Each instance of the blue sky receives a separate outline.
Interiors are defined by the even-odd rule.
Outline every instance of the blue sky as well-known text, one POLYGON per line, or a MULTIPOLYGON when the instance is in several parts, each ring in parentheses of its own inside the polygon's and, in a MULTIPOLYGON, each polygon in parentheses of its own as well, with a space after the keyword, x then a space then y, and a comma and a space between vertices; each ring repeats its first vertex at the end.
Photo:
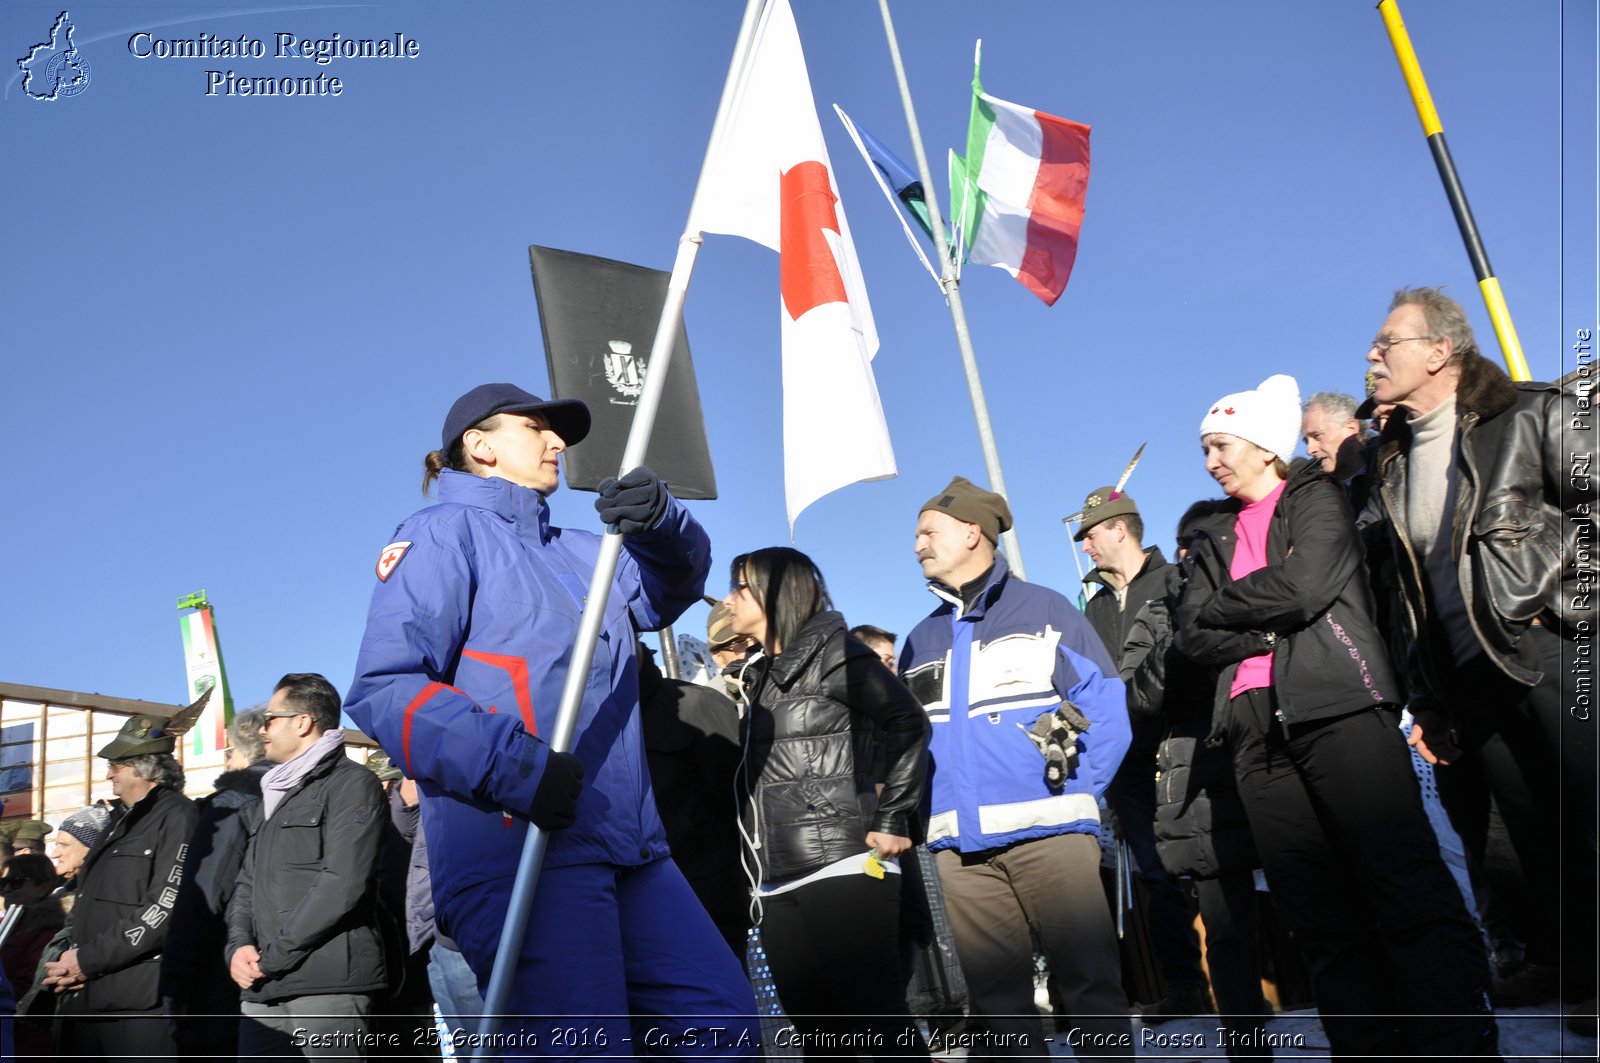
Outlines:
MULTIPOLYGON (((432 4, 380 1, 359 5, 87 4, 69 8, 92 80, 79 95, 46 103, 25 98, 13 61, 47 36, 59 5, 5 4, 3 238, 5 507, 1 527, 0 680, 172 702, 185 690, 176 598, 204 587, 215 606, 234 698, 263 701, 281 672, 312 670, 349 684, 378 552, 398 522, 421 505, 420 466, 454 397, 482 381, 511 379, 544 394, 547 380, 525 247, 534 242, 668 269, 684 222, 742 7, 737 0, 432 4), (418 59, 312 62, 271 58, 274 35, 415 38, 418 59), (207 70, 341 77, 339 98, 207 98, 207 70), (266 59, 136 59, 127 40, 141 29, 160 37, 263 38, 266 59)), ((984 38, 984 86, 996 96, 1093 125, 1093 167, 1080 252, 1066 295, 1050 309, 997 269, 968 267, 963 291, 1030 579, 1075 595, 1079 581, 1061 519, 1150 442, 1130 489, 1162 547, 1187 503, 1217 493, 1201 466, 1196 429, 1207 404, 1277 371, 1295 374, 1303 391, 1360 389, 1364 349, 1397 285, 1445 284, 1465 303, 1491 356, 1498 349, 1379 16, 1370 2, 897 2, 894 14, 930 156, 964 144, 973 40, 984 38)), ((1574 330, 1595 327, 1595 10, 1591 3, 1406 0, 1402 9, 1535 376, 1572 369, 1574 330)), ((910 149, 876 6, 859 0, 795 0, 796 18, 883 343, 874 365, 901 471, 898 480, 847 487, 802 514, 794 542, 818 560, 847 619, 905 632, 932 606, 910 551, 917 507, 957 473, 982 482, 984 469, 947 312, 827 105, 834 102, 909 159, 910 149)), ((716 544, 715 592, 734 553, 787 540, 779 451, 778 256, 734 237, 707 237, 685 313, 722 497, 693 506, 716 544)), ((589 496, 564 490, 552 500, 557 523, 598 529, 589 496)), ((816 410, 809 445, 829 455, 829 410, 816 410)), ((679 626, 703 634, 703 608, 679 626)))

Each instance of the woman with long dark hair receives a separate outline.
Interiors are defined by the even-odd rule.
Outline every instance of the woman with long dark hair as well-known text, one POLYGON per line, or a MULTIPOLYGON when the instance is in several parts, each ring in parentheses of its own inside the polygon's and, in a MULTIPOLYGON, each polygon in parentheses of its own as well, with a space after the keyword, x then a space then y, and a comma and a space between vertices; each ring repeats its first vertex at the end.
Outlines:
POLYGON ((1397 723, 1400 694, 1375 623, 1361 545, 1341 489, 1312 461, 1291 461, 1300 425, 1298 386, 1290 376, 1269 377, 1258 389, 1225 396, 1210 407, 1199 428, 1207 470, 1233 502, 1194 526, 1177 617, 1178 648, 1194 660, 1220 668, 1209 736, 1232 745, 1235 779, 1275 903, 1304 957, 1334 1056, 1493 1055, 1497 1035, 1487 1007, 1488 964, 1483 944, 1439 853, 1397 723))
POLYGON ((869 647, 847 634, 845 621, 833 608, 822 575, 808 556, 790 548, 773 547, 738 556, 731 565, 732 583, 726 599, 735 633, 750 636, 759 646, 741 673, 743 759, 738 777, 745 863, 753 888, 752 909, 764 942, 780 998, 802 1036, 807 1055, 901 1056, 925 1051, 907 1010, 899 938, 901 881, 897 859, 923 838, 920 805, 927 778, 929 726, 923 707, 869 647))

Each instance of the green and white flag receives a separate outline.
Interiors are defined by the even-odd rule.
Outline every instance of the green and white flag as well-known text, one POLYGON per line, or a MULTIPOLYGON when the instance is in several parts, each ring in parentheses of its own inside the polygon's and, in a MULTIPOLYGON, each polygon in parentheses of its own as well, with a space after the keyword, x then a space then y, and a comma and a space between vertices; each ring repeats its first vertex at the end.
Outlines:
POLYGON ((188 755, 199 757, 217 753, 227 746, 226 729, 233 717, 233 704, 228 689, 212 610, 203 591, 179 600, 179 609, 195 609, 180 617, 187 678, 187 701, 196 701, 208 688, 214 691, 200 718, 185 739, 188 755))

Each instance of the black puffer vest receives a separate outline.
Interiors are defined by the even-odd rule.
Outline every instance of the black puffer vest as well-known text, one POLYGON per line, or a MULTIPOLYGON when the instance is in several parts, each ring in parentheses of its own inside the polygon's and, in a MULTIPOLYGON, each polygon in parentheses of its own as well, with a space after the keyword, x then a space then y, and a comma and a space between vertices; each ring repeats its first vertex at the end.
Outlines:
POLYGON ((777 658, 758 657, 744 670, 743 683, 749 705, 743 728, 744 758, 739 777, 743 828, 758 861, 761 880, 768 883, 801 877, 864 849, 865 835, 872 830, 918 838, 916 809, 923 791, 925 755, 899 756, 912 730, 921 738, 911 743, 925 749, 927 725, 920 706, 904 687, 904 704, 851 707, 847 665, 866 665, 848 658, 865 657, 882 669, 870 649, 846 635, 843 618, 835 611, 814 615, 777 658), (880 730, 888 753, 883 802, 878 801, 873 768, 880 730), (874 718, 885 714, 895 717, 875 724, 874 718))

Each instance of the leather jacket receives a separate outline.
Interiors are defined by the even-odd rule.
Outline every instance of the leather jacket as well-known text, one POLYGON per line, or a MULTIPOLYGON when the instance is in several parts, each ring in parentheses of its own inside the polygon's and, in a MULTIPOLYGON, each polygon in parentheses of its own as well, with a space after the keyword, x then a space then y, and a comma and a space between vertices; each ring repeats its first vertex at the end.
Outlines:
POLYGON ((847 635, 841 614, 827 610, 812 617, 776 658, 753 657, 741 675, 749 707, 744 720, 744 755, 738 782, 744 831, 756 857, 762 883, 803 877, 849 855, 865 852, 865 835, 873 831, 923 840, 924 826, 920 810, 927 778, 930 725, 919 701, 864 644, 847 635), (876 794, 876 763, 881 764, 882 794, 876 794))
MULTIPOLYGON (((1524 685, 1535 686, 1544 676, 1518 648, 1522 634, 1535 622, 1572 638, 1582 615, 1591 611, 1594 588, 1591 566, 1579 568, 1580 553, 1593 555, 1595 540, 1593 450, 1569 446, 1566 432, 1594 419, 1581 411, 1576 395, 1547 383, 1514 382, 1483 356, 1464 354, 1457 392, 1458 439, 1455 466, 1459 479, 1448 539, 1468 616, 1481 648, 1506 675, 1524 685)), ((1379 493, 1390 519, 1402 593, 1422 681, 1436 694, 1442 690, 1433 669, 1451 660, 1443 632, 1434 627, 1431 590, 1407 522, 1404 506, 1412 433, 1407 419, 1393 416, 1379 442, 1377 468, 1379 493)))

